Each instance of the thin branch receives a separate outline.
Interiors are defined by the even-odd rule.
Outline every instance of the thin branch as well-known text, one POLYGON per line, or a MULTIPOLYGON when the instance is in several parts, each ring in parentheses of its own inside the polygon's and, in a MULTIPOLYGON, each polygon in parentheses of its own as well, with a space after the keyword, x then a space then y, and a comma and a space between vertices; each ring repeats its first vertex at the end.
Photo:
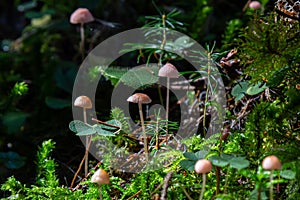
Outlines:
POLYGON ((161 193, 161 197, 160 200, 166 200, 168 185, 169 187, 169 183, 168 183, 172 176, 174 172, 172 171, 170 172, 165 176, 164 181, 163 188, 161 193))

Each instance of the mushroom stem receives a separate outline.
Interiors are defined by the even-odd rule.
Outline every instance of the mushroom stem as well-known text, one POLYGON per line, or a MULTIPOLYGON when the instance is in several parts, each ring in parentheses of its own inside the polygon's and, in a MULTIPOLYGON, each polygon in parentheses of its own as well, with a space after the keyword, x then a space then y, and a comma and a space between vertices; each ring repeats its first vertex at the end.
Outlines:
POLYGON ((144 124, 144 121, 142 109, 142 103, 139 102, 138 105, 140 118, 141 120, 142 128, 144 140, 144 153, 145 151, 147 162, 149 157, 148 152, 147 141, 146 132, 144 124))
POLYGON ((270 189, 269 187, 270 193, 270 200, 273 200, 273 170, 271 170, 270 173, 270 189))
MULTIPOLYGON (((88 137, 90 136, 86 136, 85 141, 86 139, 85 144, 86 149, 85 153, 86 157, 85 158, 85 175, 87 175, 88 171, 88 152, 89 140, 90 140, 92 139, 88 137)), ((83 108, 83 111, 84 123, 87 123, 87 119, 86 108, 83 108)))
POLYGON ((169 91, 170 79, 171 78, 167 77, 167 90, 166 105, 166 135, 168 135, 168 123, 169 109, 169 91))
POLYGON ((100 184, 98 184, 99 194, 99 199, 102 200, 103 199, 102 194, 102 185, 100 184))
POLYGON ((84 33, 84 23, 80 23, 80 35, 81 39, 80 46, 80 52, 82 57, 82 61, 84 58, 84 42, 85 38, 84 33))
POLYGON ((203 173, 202 176, 203 181, 202 179, 202 185, 201 194, 199 198, 199 200, 202 200, 204 195, 205 188, 206 182, 206 173, 203 173))

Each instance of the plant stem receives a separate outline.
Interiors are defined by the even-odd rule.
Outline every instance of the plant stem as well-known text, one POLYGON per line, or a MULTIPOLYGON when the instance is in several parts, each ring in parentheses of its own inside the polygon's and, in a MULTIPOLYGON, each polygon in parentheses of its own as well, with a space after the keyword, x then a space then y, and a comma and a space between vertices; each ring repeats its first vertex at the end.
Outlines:
POLYGON ((207 68, 208 66, 207 71, 207 86, 205 99, 204 106, 203 123, 203 134, 205 138, 206 136, 206 132, 207 134, 206 127, 206 118, 207 106, 209 91, 210 84, 210 80, 211 66, 210 67, 211 54, 212 53, 208 52, 208 57, 207 68))
POLYGON ((156 121, 156 126, 155 130, 156 134, 156 139, 155 146, 158 151, 159 147, 159 122, 160 118, 158 115, 156 121))
POLYGON ((206 175, 204 172, 202 175, 202 180, 203 178, 202 182, 203 180, 202 185, 201 194, 199 198, 199 200, 203 200, 204 193, 205 189, 206 181, 206 175))
MULTIPOLYGON (((85 176, 87 175, 88 171, 88 148, 89 140, 90 140, 92 139, 88 136, 86 136, 85 139, 86 140, 85 143, 86 150, 85 154, 87 154, 85 158, 85 176)), ((87 119, 86 108, 83 108, 84 123, 87 123, 87 119)))
POLYGON ((147 144, 147 139, 146 132, 145 128, 143 115, 142 110, 142 105, 139 101, 138 105, 140 118, 141 120, 142 128, 144 140, 144 151, 146 155, 146 159, 148 162, 149 156, 147 144))
POLYGON ((220 192, 220 167, 216 167, 216 177, 217 181, 216 188, 216 194, 217 196, 220 192))
POLYGON ((166 15, 162 15, 162 19, 163 33, 163 38, 160 48, 161 51, 159 59, 159 66, 162 66, 163 48, 164 49, 166 42, 166 24, 165 19, 166 21, 166 15))
POLYGON ((273 200, 273 172, 271 169, 270 174, 270 200, 273 200))

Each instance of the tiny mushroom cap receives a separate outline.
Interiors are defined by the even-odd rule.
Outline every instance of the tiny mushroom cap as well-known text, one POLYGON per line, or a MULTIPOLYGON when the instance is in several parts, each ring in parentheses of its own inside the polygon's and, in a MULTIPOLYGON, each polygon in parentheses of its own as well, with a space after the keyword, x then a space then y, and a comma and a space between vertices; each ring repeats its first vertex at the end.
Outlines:
POLYGON ((163 77, 176 78, 180 75, 179 74, 175 66, 169 63, 166 63, 159 71, 158 76, 163 77))
POLYGON ((249 8, 256 9, 260 9, 262 5, 261 4, 260 2, 256 1, 251 1, 249 5, 249 8))
POLYGON ((280 160, 278 159, 279 158, 273 155, 269 155, 271 156, 267 156, 266 159, 265 157, 262 163, 262 165, 263 169, 268 170, 280 170, 282 165, 281 164, 280 160))
POLYGON ((80 96, 76 98, 74 104, 74 106, 85 108, 89 109, 92 108, 92 103, 89 97, 85 96, 80 96))
POLYGON ((94 21, 94 18, 90 12, 87 8, 79 8, 73 12, 70 17, 70 23, 74 24, 78 24, 91 22, 94 21))
POLYGON ((109 184, 109 182, 110 182, 108 173, 104 170, 102 169, 98 169, 93 175, 91 179, 92 184, 93 183, 102 184, 109 184))
POLYGON ((152 100, 150 99, 148 95, 141 93, 136 93, 134 94, 127 99, 128 102, 137 103, 146 104, 151 103, 152 100))
POLYGON ((212 169, 212 165, 210 161, 205 159, 201 159, 197 161, 194 167, 194 168, 196 172, 196 173, 201 174, 201 173, 204 174, 210 172, 212 169))

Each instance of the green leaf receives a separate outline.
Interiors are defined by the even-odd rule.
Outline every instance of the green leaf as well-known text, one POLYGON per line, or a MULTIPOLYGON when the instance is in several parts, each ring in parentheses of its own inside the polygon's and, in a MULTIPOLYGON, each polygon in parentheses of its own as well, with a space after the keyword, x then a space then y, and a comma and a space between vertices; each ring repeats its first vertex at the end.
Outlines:
POLYGON ((89 129, 93 130, 93 127, 88 124, 85 123, 79 120, 73 120, 75 121, 71 121, 69 124, 69 129, 74 132, 77 133, 83 132, 87 130, 91 130, 89 129))
POLYGON ((221 167, 226 167, 224 166, 228 165, 228 161, 223 158, 219 156, 212 156, 207 159, 211 161, 213 165, 221 167))
POLYGON ((113 85, 116 85, 119 81, 120 79, 128 70, 124 68, 118 67, 110 67, 100 66, 97 66, 90 68, 89 75, 92 80, 95 80, 99 74, 99 73, 109 80, 110 80, 113 85))
POLYGON ((146 87, 158 82, 159 77, 157 76, 158 72, 158 66, 154 66, 150 67, 144 66, 146 67, 137 67, 130 70, 122 76, 120 80, 126 85, 133 88, 140 88, 138 89, 146 88, 146 87))
POLYGON ((4 115, 2 118, 3 121, 2 122, 7 128, 7 132, 10 133, 15 133, 19 131, 20 131, 20 127, 22 126, 26 119, 29 115, 28 113, 20 112, 9 112, 5 114, 4 115))
POLYGON ((71 105, 71 102, 67 100, 53 97, 46 97, 45 102, 47 106, 53 109, 62 109, 68 107, 72 106, 71 105))
POLYGON ((286 179, 293 180, 291 179, 295 179, 296 175, 296 173, 290 170, 284 170, 280 172, 280 176, 286 179))
POLYGON ((93 128, 91 129, 87 129, 83 131, 77 133, 76 135, 79 136, 86 136, 95 134, 98 132, 93 128))
POLYGON ((187 170, 190 171, 194 171, 194 166, 196 162, 196 161, 185 160, 181 160, 179 163, 180 167, 182 167, 182 168, 187 170))
POLYGON ((201 150, 197 152, 196 151, 195 155, 197 158, 197 160, 204 159, 205 157, 208 153, 209 152, 205 150, 201 150))
POLYGON ((250 163, 249 162, 249 161, 242 157, 235 157, 229 160, 230 167, 237 169, 242 169, 248 167, 250 163))
POLYGON ((235 101, 238 101, 242 99, 247 91, 248 87, 248 82, 241 82, 239 83, 233 87, 232 91, 231 92, 232 96, 234 96, 235 97, 235 101))
POLYGON ((198 159, 198 158, 195 154, 195 153, 190 152, 186 152, 182 154, 185 155, 183 156, 191 160, 197 161, 198 159))
POLYGON ((266 84, 262 85, 261 82, 258 82, 258 83, 254 85, 249 87, 246 92, 248 95, 255 95, 261 93, 263 91, 267 88, 266 84))
POLYGON ((97 124, 93 125, 94 130, 96 131, 98 135, 107 136, 115 136, 116 132, 117 132, 122 128, 122 124, 117 120, 110 120, 105 123, 109 124, 120 127, 121 128, 116 128, 112 127, 102 124, 97 124))

